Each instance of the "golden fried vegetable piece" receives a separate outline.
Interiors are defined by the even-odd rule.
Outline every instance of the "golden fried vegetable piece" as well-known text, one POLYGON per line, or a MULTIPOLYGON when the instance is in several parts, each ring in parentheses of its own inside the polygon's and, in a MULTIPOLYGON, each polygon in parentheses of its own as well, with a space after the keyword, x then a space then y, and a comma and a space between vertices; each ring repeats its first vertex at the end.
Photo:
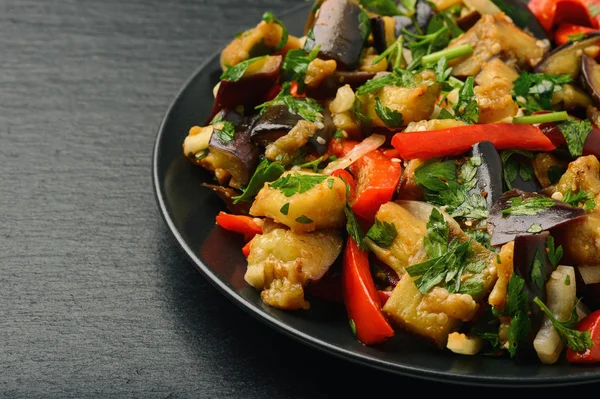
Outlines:
POLYGON ((503 310, 504 308, 507 296, 507 288, 514 269, 513 259, 514 255, 514 241, 511 241, 502 246, 498 257, 495 261, 497 273, 497 280, 488 298, 488 303, 498 309, 503 310))
POLYGON ((322 60, 317 58, 309 63, 308 68, 306 74, 304 78, 304 83, 309 87, 315 88, 320 86, 321 83, 328 77, 336 71, 337 65, 336 60, 322 60))
POLYGON ((549 174, 549 170, 553 167, 555 167, 566 170, 567 166, 567 163, 558 159, 556 156, 550 153, 546 153, 542 152, 537 154, 533 160, 532 164, 536 177, 540 183, 543 188, 549 188, 553 183, 550 179, 549 174))
MULTIPOLYGON (((220 59, 221 68, 225 70, 232 67, 245 60, 258 56, 273 53, 280 41, 282 36, 282 28, 274 22, 268 23, 262 20, 256 27, 242 33, 237 37, 222 51, 220 59)), ((289 35, 287 44, 280 50, 285 51, 292 49, 297 49, 301 47, 300 41, 296 36, 289 35)))
POLYGON ((300 120, 289 132, 272 143, 268 144, 265 150, 265 157, 273 161, 277 161, 283 164, 289 164, 295 156, 298 150, 307 143, 310 138, 317 132, 318 128, 314 123, 304 120, 300 120))
POLYGON ((288 171, 281 176, 278 182, 289 176, 297 182, 312 178, 324 178, 321 182, 303 192, 296 192, 288 196, 280 189, 271 186, 275 183, 266 183, 257 195, 249 213, 254 216, 265 216, 273 219, 278 223, 284 224, 296 233, 309 232, 319 229, 332 228, 339 228, 345 225, 346 186, 343 180, 339 178, 303 171, 288 171))
POLYGON ((514 101, 511 94, 511 88, 512 84, 501 78, 496 77, 492 79, 490 83, 480 86, 476 86, 474 89, 479 110, 479 123, 491 123, 498 122, 506 118, 512 117, 516 115, 519 109, 518 105, 514 101))
POLYGON ((319 280, 327 271, 341 252, 343 242, 340 231, 335 229, 321 230, 311 233, 298 234, 286 229, 276 228, 264 234, 255 236, 250 245, 250 252, 248 258, 248 266, 244 279, 252 286, 261 291, 261 297, 266 304, 283 309, 309 309, 309 304, 304 297, 304 288, 310 280, 319 280))
POLYGON ((473 336, 469 336, 462 333, 454 332, 449 335, 446 347, 453 352, 458 354, 467 355, 475 355, 483 348, 485 341, 479 337, 473 336))
POLYGON ((388 202, 380 207, 375 217, 381 222, 386 222, 394 225, 397 231, 397 235, 389 248, 384 248, 379 246, 371 240, 367 239, 365 241, 369 247, 378 258, 387 265, 394 269, 399 276, 404 275, 406 266, 426 260, 426 255, 423 251, 423 238, 426 234, 426 220, 416 217, 406 209, 394 202, 388 202))
POLYGON ((404 130, 406 132, 431 131, 445 129, 467 125, 463 121, 452 119, 431 119, 429 120, 423 120, 416 122, 410 122, 404 130))
POLYGON ((385 304, 382 310, 392 321, 400 327, 418 335, 428 338, 441 348, 446 345, 448 334, 456 330, 460 325, 460 320, 453 318, 442 312, 436 313, 423 309, 423 295, 418 289, 411 276, 405 273, 400 280, 394 289, 391 296, 385 304))
POLYGON ((564 234, 564 245, 565 257, 574 264, 591 265, 600 264, 600 163, 594 155, 582 156, 570 163, 566 172, 560 179, 555 189, 564 196, 570 189, 574 194, 582 190, 593 196, 596 206, 589 214, 587 218, 567 224, 561 230, 564 234))
POLYGON ((449 65, 453 66, 452 75, 461 77, 477 75, 486 61, 499 54, 504 58, 515 62, 518 67, 525 69, 532 68, 539 62, 549 49, 548 45, 539 41, 513 24, 503 13, 493 15, 483 15, 477 23, 470 29, 451 43, 447 48, 451 48, 465 44, 471 44, 473 48, 473 54, 449 61, 449 65))
POLYGON ((471 295, 467 294, 451 293, 446 289, 441 287, 434 287, 431 291, 424 295, 421 308, 429 312, 436 313, 444 313, 450 317, 464 321, 472 320, 476 313, 479 307, 471 295))
POLYGON ((520 75, 514 67, 504 62, 499 58, 493 58, 486 62, 485 62, 482 69, 475 78, 475 83, 481 86, 489 84, 496 78, 504 79, 512 90, 513 83, 520 75))
POLYGON ((373 126, 380 127, 386 127, 385 123, 379 118, 375 109, 376 97, 381 101, 382 106, 401 113, 404 125, 413 122, 429 119, 435 108, 436 102, 441 91, 441 85, 435 81, 435 75, 432 70, 425 70, 415 78, 417 82, 416 87, 408 88, 393 86, 386 86, 376 92, 360 96, 362 104, 362 112, 373 120, 373 126))

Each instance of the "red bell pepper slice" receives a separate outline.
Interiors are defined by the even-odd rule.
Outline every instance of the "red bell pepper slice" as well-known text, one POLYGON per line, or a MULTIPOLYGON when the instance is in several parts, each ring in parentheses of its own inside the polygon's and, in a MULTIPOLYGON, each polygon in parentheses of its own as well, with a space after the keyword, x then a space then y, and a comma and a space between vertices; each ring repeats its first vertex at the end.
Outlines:
POLYGON ((249 256, 250 252, 250 247, 252 240, 249 240, 242 249, 242 252, 246 258, 249 256))
POLYGON ((426 159, 447 156, 456 156, 468 152, 472 145, 482 141, 491 141, 497 150, 510 149, 532 151, 550 151, 556 148, 554 144, 542 132, 537 126, 521 124, 500 124, 480 124, 430 131, 396 133, 392 139, 392 144, 400 153, 403 159, 407 160, 419 158, 426 159))
POLYGON ((392 295, 392 291, 384 290, 378 290, 377 292, 382 305, 384 305, 391 296, 392 295))
POLYGON ((599 22, 591 16, 586 3, 581 0, 530 0, 528 4, 529 8, 536 17, 547 32, 551 32, 555 27, 563 23, 568 23, 597 28, 599 22))
POLYGON ((579 322, 575 328, 579 331, 590 331, 590 337, 594 344, 592 347, 582 352, 576 352, 567 347, 566 356, 567 360, 572 363, 591 363, 600 362, 600 310, 596 310, 595 312, 589 314, 581 320, 579 322))
MULTIPOLYGON (((354 176, 357 182, 356 193, 356 197, 350 203, 353 212, 358 216, 369 222, 373 222, 376 213, 381 205, 391 200, 395 192, 401 176, 402 167, 399 162, 394 162, 378 150, 374 150, 358 159, 348 168, 354 176)), ((345 141, 342 145, 342 156, 347 153, 358 143, 353 141, 345 141)))
POLYGON ((339 169, 332 172, 330 176, 336 176, 342 179, 348 185, 349 189, 349 197, 348 199, 351 203, 355 199, 356 195, 357 185, 356 181, 352 175, 347 171, 343 169, 339 169))
POLYGON ((218 225, 227 230, 243 234, 246 241, 250 240, 257 234, 262 234, 262 228, 255 222, 253 218, 249 216, 228 214, 221 211, 216 217, 216 221, 218 225))
POLYGON ((356 329, 356 338, 367 346, 383 342, 394 335, 394 331, 384 316, 381 310, 382 305, 370 272, 368 257, 368 252, 361 250, 353 239, 349 237, 345 248, 342 271, 343 293, 344 302, 348 316, 353 322, 356 329))
POLYGON ((571 36, 581 33, 585 34, 597 31, 597 29, 579 25, 569 24, 561 24, 555 32, 554 36, 554 40, 557 45, 562 45, 569 42, 571 36))

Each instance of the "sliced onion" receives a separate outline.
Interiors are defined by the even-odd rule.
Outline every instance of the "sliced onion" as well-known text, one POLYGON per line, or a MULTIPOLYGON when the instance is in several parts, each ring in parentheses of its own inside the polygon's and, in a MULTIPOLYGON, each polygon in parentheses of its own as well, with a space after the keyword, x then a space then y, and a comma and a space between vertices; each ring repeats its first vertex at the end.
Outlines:
POLYGON ((502 11, 490 0, 464 0, 463 2, 468 8, 473 9, 480 13, 482 15, 490 14, 493 15, 500 13, 502 11))
POLYGON ((592 266, 582 266, 584 265, 578 267, 578 270, 582 277, 583 281, 586 285, 600 283, 600 265, 592 266))
POLYGON ((385 136, 377 134, 373 134, 358 144, 344 156, 341 158, 328 164, 322 173, 330 174, 334 171, 340 169, 345 169, 363 156, 378 148, 384 144, 386 139, 385 136))

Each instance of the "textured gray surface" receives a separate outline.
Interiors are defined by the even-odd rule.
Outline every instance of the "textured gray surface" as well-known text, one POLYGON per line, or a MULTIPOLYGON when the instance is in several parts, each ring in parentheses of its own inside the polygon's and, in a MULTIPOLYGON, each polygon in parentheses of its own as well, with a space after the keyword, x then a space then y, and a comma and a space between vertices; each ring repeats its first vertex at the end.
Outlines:
POLYGON ((151 1, 147 0, 0 0, 0 397, 202 397, 279 398, 347 396, 364 387, 379 395, 400 395, 399 389, 423 384, 419 381, 394 377, 335 359, 278 334, 242 312, 213 288, 180 253, 160 217, 153 194, 150 167, 156 129, 172 98, 205 57, 226 43, 233 34, 256 23, 265 9, 278 13, 304 2, 300 0, 151 1))

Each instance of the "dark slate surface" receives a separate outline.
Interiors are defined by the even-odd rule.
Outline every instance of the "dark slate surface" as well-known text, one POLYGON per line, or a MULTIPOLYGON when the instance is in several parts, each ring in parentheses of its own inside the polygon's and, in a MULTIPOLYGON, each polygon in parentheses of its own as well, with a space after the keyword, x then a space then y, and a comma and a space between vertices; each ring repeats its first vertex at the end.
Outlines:
POLYGON ((186 260, 163 224, 154 199, 150 172, 152 148, 158 123, 179 88, 205 58, 226 43, 235 33, 256 23, 267 8, 278 14, 304 1, 300 0, 183 0, 161 1, 139 0, 0 0, 0 397, 164 397, 298 398, 351 397, 358 389, 370 389, 373 395, 403 397, 407 389, 458 388, 393 376, 339 360, 280 335, 249 316, 216 291, 186 260))

